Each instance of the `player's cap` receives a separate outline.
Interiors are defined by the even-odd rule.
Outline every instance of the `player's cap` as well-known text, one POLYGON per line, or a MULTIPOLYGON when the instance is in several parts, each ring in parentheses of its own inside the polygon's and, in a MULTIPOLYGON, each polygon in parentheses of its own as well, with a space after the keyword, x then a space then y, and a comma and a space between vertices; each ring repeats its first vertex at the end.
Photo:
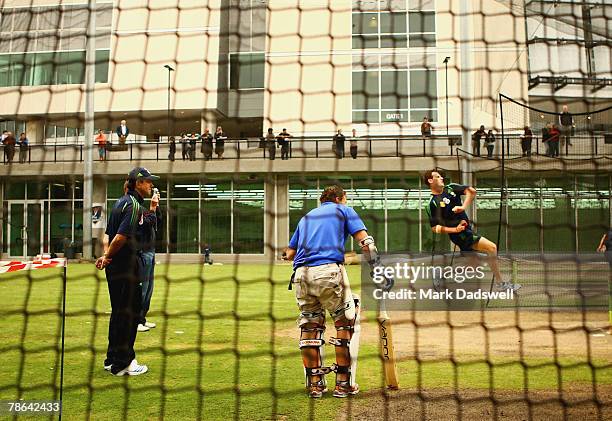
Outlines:
POLYGON ((144 179, 153 181, 158 180, 161 177, 151 174, 149 170, 143 167, 135 167, 128 175, 128 180, 131 180, 144 179))

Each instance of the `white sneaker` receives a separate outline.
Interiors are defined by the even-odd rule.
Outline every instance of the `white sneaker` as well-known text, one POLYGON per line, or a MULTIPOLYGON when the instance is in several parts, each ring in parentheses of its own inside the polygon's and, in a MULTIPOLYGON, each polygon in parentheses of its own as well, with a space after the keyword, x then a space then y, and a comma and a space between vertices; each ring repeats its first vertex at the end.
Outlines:
POLYGON ((146 373, 148 371, 148 367, 145 365, 139 365, 136 359, 133 359, 129 366, 120 371, 113 375, 118 376, 122 376, 126 375, 131 376, 135 376, 146 373))
POLYGON ((514 283, 507 281, 505 282, 500 283, 502 284, 497 284, 497 287, 502 290, 509 290, 518 291, 522 286, 523 285, 514 283))
POLYGON ((151 329, 156 327, 156 323, 150 322, 148 322, 148 321, 144 323, 144 326, 149 328, 151 329))
POLYGON ((150 328, 145 325, 141 324, 138 324, 137 331, 140 332, 145 332, 150 330, 150 328))
POLYGON ((112 367, 112 364, 108 364, 110 365, 104 365, 104 370, 106 371, 110 371, 112 367))

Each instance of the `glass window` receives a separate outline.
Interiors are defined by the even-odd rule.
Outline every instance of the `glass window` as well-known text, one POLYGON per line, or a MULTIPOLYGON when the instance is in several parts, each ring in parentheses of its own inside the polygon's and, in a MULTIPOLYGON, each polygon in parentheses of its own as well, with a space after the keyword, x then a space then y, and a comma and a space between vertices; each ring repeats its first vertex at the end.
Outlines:
POLYGON ((171 181, 170 186, 171 191, 170 196, 172 198, 198 198, 199 196, 198 191, 200 187, 198 180, 175 180, 177 179, 171 181))
POLYGON ((317 177, 289 177, 289 223, 290 235, 292 235, 295 230, 300 219, 309 212, 309 211, 318 207, 320 192, 317 187, 317 177))
POLYGON ((53 83, 54 69, 55 68, 54 61, 54 53, 40 53, 35 55, 35 60, 34 69, 32 79, 32 85, 49 85, 53 83))
POLYGON ((407 40, 406 35, 380 35, 381 48, 405 48, 407 45, 407 40))
POLYGON ((48 195, 49 187, 48 183, 36 182, 38 183, 27 183, 27 196, 28 200, 44 199, 48 199, 48 195))
POLYGON ((62 126, 56 126, 56 137, 59 138, 65 138, 66 136, 66 127, 62 126))
POLYGON ((62 15, 62 28, 67 29, 73 29, 86 28, 88 19, 89 12, 86 5, 76 5, 72 6, 65 6, 62 15))
POLYGON ((380 13, 380 33, 384 33, 399 34, 407 32, 406 23, 406 13, 380 13))
POLYGON ((379 123, 380 119, 380 115, 379 111, 353 111, 352 115, 353 117, 353 122, 358 123, 379 123))
POLYGON ((201 215, 201 239, 202 245, 210 248, 212 253, 231 253, 231 200, 206 200, 202 202, 201 215))
POLYGON ((378 21, 378 13, 352 13, 352 34, 377 34, 379 22, 378 21))
POLYGON ((378 48, 378 35, 357 35, 352 37, 352 49, 359 49, 378 48))
POLYGON ((409 43, 410 47, 436 47, 436 38, 435 34, 409 34, 409 43))
POLYGON ((410 90, 411 108, 435 108, 437 104, 437 92, 436 71, 410 71, 410 90))
POLYGON ((59 28, 60 20, 60 12, 58 8, 54 7, 44 7, 38 9, 37 29, 42 30, 56 30, 59 28))
POLYGON ((234 202, 234 253, 255 253, 259 254, 264 252, 263 248, 264 244, 263 238, 264 232, 264 201, 238 200, 234 202))
POLYGON ((108 81, 109 60, 110 52, 109 50, 96 50, 96 56, 95 83, 107 83, 108 81))
POLYGON ((55 126, 53 125, 46 124, 45 127, 45 137, 48 138, 55 138, 55 126))
POLYGON ((58 53, 56 56, 60 65, 57 67, 56 84, 76 84, 80 83, 84 80, 85 64, 85 54, 82 50, 77 52, 66 52, 58 53))
POLYGON ((230 89, 239 89, 260 88, 264 88, 264 77, 265 57, 264 53, 256 53, 252 54, 230 54, 230 89))
POLYGON ((6 191, 5 195, 7 200, 13 199, 20 200, 25 199, 25 183, 21 182, 13 182, 5 184, 6 191))
POLYGON ((0 55, 0 85, 1 87, 5 87, 10 86, 9 84, 10 66, 10 55, 0 55))
POLYGON ((168 220, 170 231, 169 247, 171 252, 180 253, 199 253, 198 234, 198 201, 188 200, 170 200, 170 206, 168 210, 168 220))
POLYGON ((51 199, 71 199, 72 195, 72 183, 64 182, 51 182, 51 199))
POLYGON ((12 32, 21 31, 28 31, 35 28, 36 24, 34 19, 32 19, 36 17, 29 9, 18 9, 12 11, 13 19, 12 32))
POLYGON ((435 12, 409 12, 409 33, 435 32, 435 12))
POLYGON ((415 122, 422 122, 424 117, 427 117, 430 122, 438 122, 438 114, 437 110, 433 109, 429 109, 415 110, 414 109, 410 111, 410 121, 415 122))
POLYGON ((96 28, 102 28, 111 27, 112 23, 112 4, 106 5, 98 3, 96 13, 96 28))
POLYGON ((374 71, 368 72, 352 72, 352 95, 353 109, 379 109, 379 93, 378 72, 374 71))
MULTIPOLYGON (((408 109, 408 71, 381 71, 381 109, 408 109)), ((406 119, 408 118, 406 112, 406 119)))
POLYGON ((72 203, 68 201, 53 201, 49 203, 50 208, 50 212, 49 216, 50 220, 50 240, 49 245, 51 253, 65 253, 65 249, 66 245, 70 244, 72 238, 72 234, 71 230, 72 226, 72 203))
POLYGON ((76 180, 74 184, 75 184, 74 191, 75 199, 83 199, 83 184, 81 180, 76 180))

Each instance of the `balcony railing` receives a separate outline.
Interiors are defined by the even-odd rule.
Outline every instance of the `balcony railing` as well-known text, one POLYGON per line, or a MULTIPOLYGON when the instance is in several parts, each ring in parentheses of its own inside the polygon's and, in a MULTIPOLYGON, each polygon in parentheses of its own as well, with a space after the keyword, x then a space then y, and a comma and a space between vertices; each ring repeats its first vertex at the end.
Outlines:
MULTIPOLYGON (((428 157, 451 157, 457 153, 457 149, 466 150, 459 136, 434 136, 426 138, 419 136, 404 136, 400 137, 360 137, 357 141, 357 159, 381 158, 428 157)), ((107 161, 163 161, 169 159, 169 144, 165 142, 138 142, 122 144, 106 144, 105 155, 107 161)), ((612 155, 612 133, 571 136, 572 145, 566 144, 560 149, 561 157, 585 158, 612 155)), ((84 145, 79 144, 32 145, 27 148, 25 163, 51 162, 62 163, 83 161, 85 153, 84 145)), ((326 158, 333 159, 337 157, 335 145, 331 137, 292 137, 289 143, 289 159, 297 159, 326 158)), ((269 159, 269 147, 264 141, 257 139, 229 139, 225 141, 223 159, 269 159)), ((507 157, 517 157, 522 155, 521 142, 518 134, 506 136, 505 153, 507 157)), ((540 137, 533 136, 531 151, 534 157, 546 155, 546 148, 540 137)), ((498 160, 501 156, 501 136, 498 133, 492 157, 498 160)), ((199 161, 204 160, 202 142, 198 141, 196 146, 195 160, 199 161)), ((182 143, 176 142, 175 161, 182 161, 182 143)), ((350 138, 346 138, 344 150, 344 159, 351 159, 350 148, 350 138)), ((484 138, 480 142, 480 157, 485 158, 487 154, 484 138)), ((16 146, 12 164, 19 164, 20 148, 16 146)), ((9 164, 5 146, 1 146, 3 163, 9 164)), ((94 145, 94 161, 99 160, 98 145, 94 145)), ((281 147, 276 147, 276 159, 281 160, 281 147)), ((213 145, 213 161, 218 159, 213 145)))

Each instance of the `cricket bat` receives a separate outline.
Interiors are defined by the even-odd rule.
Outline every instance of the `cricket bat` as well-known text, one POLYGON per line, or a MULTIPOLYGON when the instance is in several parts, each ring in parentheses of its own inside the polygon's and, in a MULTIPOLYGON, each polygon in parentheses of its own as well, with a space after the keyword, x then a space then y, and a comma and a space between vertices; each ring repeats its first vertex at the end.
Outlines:
POLYGON ((395 390, 399 389, 399 385, 393 344, 392 325, 391 320, 388 315, 384 304, 384 300, 379 301, 379 311, 377 319, 379 331, 379 343, 386 387, 395 390))

